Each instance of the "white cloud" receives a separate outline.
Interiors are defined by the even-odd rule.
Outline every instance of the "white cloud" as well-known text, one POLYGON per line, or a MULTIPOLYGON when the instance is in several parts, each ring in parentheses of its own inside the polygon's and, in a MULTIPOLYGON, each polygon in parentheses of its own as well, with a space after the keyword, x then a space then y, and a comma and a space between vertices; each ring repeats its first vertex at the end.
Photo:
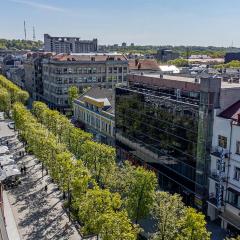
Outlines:
POLYGON ((59 12, 65 12, 66 10, 66 9, 50 5, 46 4, 37 3, 32 1, 24 0, 11 0, 9 1, 13 2, 26 5, 36 8, 41 9, 52 11, 59 12))

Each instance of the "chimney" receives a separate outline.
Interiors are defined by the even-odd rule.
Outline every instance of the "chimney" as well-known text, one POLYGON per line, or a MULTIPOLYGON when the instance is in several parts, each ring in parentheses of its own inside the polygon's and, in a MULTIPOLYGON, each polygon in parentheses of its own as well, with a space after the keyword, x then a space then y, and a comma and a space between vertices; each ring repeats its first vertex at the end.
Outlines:
POLYGON ((139 62, 139 60, 137 59, 135 59, 135 66, 138 66, 139 62))
POLYGON ((141 68, 141 63, 138 63, 138 70, 142 69, 141 68))

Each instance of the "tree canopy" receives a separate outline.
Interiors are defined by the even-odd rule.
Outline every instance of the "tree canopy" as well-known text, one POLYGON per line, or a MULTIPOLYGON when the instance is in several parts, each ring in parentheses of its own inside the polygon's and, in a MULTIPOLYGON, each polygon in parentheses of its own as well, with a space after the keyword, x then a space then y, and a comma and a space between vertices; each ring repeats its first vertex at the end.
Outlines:
POLYGON ((68 89, 68 93, 69 103, 72 107, 74 99, 76 99, 79 95, 79 90, 76 86, 72 86, 68 89))
POLYGON ((220 64, 213 66, 218 69, 229 68, 240 68, 240 61, 236 60, 234 60, 230 62, 225 64, 220 64))
POLYGON ((18 39, 9 40, 5 39, 0 39, 0 49, 7 49, 27 50, 38 50, 43 47, 43 42, 41 41, 22 40, 18 39))
POLYGON ((11 101, 11 103, 20 102, 24 104, 25 104, 29 97, 29 96, 28 92, 24 91, 20 88, 14 84, 12 82, 2 75, 0 75, 0 85, 1 87, 6 89, 10 95, 11 101))
POLYGON ((188 66, 188 60, 179 58, 177 59, 168 61, 169 66, 170 65, 174 65, 178 67, 183 67, 188 66))
POLYGON ((177 194, 172 195, 166 192, 162 192, 158 191, 155 196, 155 200, 153 204, 152 213, 154 218, 157 223, 157 232, 153 235, 152 240, 210 240, 210 233, 206 229, 206 222, 203 213, 197 213, 195 209, 187 207, 183 204, 181 197, 177 194))

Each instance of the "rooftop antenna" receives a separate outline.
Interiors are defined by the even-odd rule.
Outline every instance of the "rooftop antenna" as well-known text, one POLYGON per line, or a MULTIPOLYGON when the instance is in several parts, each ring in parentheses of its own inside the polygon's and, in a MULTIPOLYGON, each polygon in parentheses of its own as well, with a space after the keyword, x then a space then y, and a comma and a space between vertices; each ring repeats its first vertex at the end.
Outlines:
POLYGON ((27 37, 26 32, 26 24, 24 19, 24 30, 25 42, 27 37))
POLYGON ((36 41, 35 28, 33 25, 33 41, 36 41))

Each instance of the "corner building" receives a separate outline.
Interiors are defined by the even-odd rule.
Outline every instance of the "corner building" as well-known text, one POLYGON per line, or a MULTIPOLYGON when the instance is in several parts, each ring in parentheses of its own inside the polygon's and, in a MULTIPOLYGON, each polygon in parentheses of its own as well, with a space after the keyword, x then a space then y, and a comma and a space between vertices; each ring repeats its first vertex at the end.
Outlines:
POLYGON ((53 58, 50 58, 43 61, 42 71, 43 93, 43 99, 51 108, 55 108, 61 111, 65 110, 69 108, 68 101, 68 91, 69 87, 74 86, 78 87, 81 92, 85 87, 103 86, 109 88, 114 88, 115 85, 121 85, 126 83, 128 71, 128 62, 125 56, 116 54, 81 54, 77 55, 58 55, 53 58))
POLYGON ((156 172, 161 189, 174 193, 178 193, 182 195, 185 203, 205 211, 207 207, 206 201, 208 198, 208 176, 210 161, 214 109, 219 107, 220 102, 226 105, 238 98, 239 98, 240 84, 234 84, 229 87, 227 82, 223 83, 220 78, 205 78, 197 79, 177 76, 157 75, 128 75, 128 81, 129 83, 127 87, 116 87, 116 142, 118 155, 119 159, 124 160, 128 159, 136 164, 144 165, 156 172), (224 100, 226 93, 234 87, 238 90, 233 92, 228 102, 224 100))
POLYGON ((227 229, 238 235, 240 234, 240 101, 236 101, 233 105, 223 110, 221 109, 215 110, 212 145, 211 164, 209 179, 209 190, 208 211, 208 215, 211 220, 220 220, 222 228, 227 229))

